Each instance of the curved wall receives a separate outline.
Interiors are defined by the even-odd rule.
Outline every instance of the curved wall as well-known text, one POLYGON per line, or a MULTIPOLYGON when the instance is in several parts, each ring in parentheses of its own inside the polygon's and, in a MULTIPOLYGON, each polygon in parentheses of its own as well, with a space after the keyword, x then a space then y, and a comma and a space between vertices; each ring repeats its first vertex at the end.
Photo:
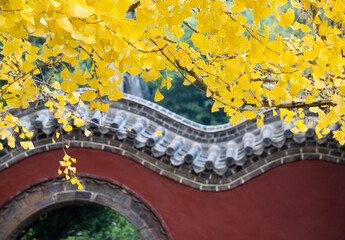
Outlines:
MULTIPOLYGON (((83 148, 69 148, 69 154, 77 158, 78 173, 84 175, 99 176, 119 183, 128 188, 150 205, 165 224, 173 239, 236 239, 287 239, 345 239, 345 206, 344 202, 345 196, 344 180, 345 176, 345 166, 326 162, 304 160, 286 164, 269 171, 234 189, 221 192, 204 192, 179 184, 148 169, 136 162, 123 156, 104 151, 83 148)), ((58 161, 63 157, 63 153, 60 149, 37 154, 29 157, 0 172, 0 206, 4 203, 8 198, 25 189, 30 185, 57 176, 58 161)))

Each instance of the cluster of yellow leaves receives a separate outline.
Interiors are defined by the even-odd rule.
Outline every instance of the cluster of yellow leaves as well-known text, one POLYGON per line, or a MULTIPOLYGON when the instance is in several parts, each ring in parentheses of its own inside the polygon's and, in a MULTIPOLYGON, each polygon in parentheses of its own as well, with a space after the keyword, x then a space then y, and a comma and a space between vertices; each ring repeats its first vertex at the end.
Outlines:
MULTIPOLYGON (((76 184, 78 185, 78 189, 83 189, 83 187, 78 178, 77 178, 75 174, 76 172, 76 167, 71 167, 72 163, 76 163, 76 159, 75 158, 71 158, 68 154, 65 153, 65 154, 62 161, 58 162, 60 163, 60 166, 58 170, 58 174, 60 175, 63 173, 65 174, 66 180, 69 180, 73 185, 76 184), (60 169, 62 168, 63 170, 60 169)), ((67 148, 68 148, 68 146, 64 146, 67 148)))
MULTIPOLYGON (((295 121, 294 132, 306 131, 310 124, 304 121, 304 111, 291 109, 307 107, 319 116, 319 120, 313 124, 319 137, 328 133, 334 124, 340 123, 340 128, 334 132, 334 137, 343 145, 345 136, 344 97, 345 93, 344 56, 345 2, 340 0, 236 0, 231 3, 218 0, 187 0, 183 1, 165 0, 29 0, 5 0, 0 3, 0 37, 1 41, 0 74, 1 84, 0 99, 12 108, 27 108, 29 104, 39 100, 52 112, 65 131, 73 131, 73 126, 81 127, 87 124, 76 109, 88 102, 91 109, 107 112, 109 106, 103 99, 116 100, 122 97, 120 86, 122 73, 140 74, 146 81, 161 81, 160 87, 171 88, 171 78, 162 76, 161 71, 177 71, 183 76, 185 85, 193 84, 197 88, 202 88, 206 95, 214 100, 212 111, 223 109, 230 119, 230 124, 235 124, 244 118, 251 119, 256 118, 259 127, 263 124, 264 116, 262 110, 272 107, 281 108, 281 117, 286 122, 295 121), (275 25, 289 30, 289 35, 273 35, 275 25), (91 63, 90 69, 80 71, 77 66, 80 61, 87 61, 91 63), (44 39, 42 47, 32 46, 32 37, 40 37, 44 39), (276 21, 272 26, 265 26, 262 19, 275 17, 276 21), (183 42, 184 31, 193 31, 191 38, 183 42), (253 15, 253 21, 247 20, 244 16, 249 10, 253 15), (83 94, 76 91, 80 86, 87 87, 83 94), (134 18, 125 18, 130 11, 134 11, 134 18), (62 78, 61 82, 56 81, 58 75, 62 78)), ((20 124, 1 104, 0 133, 10 147, 15 147, 13 133, 20 124)), ((30 140, 24 139, 20 144, 27 149, 34 148, 30 140)), ((159 101, 165 98, 157 88, 154 100, 159 101)), ((23 128, 23 135, 30 139, 23 128)), ((91 134, 86 128, 85 135, 91 134)), ((70 167, 64 159, 65 167, 70 167)))
MULTIPOLYGON (((28 150, 34 149, 33 143, 30 140, 33 135, 33 132, 27 130, 25 126, 19 126, 19 120, 11 114, 7 112, 7 108, 5 107, 1 107, 3 111, 1 111, 0 116, 1 116, 0 127, 0 139, 3 141, 7 140, 7 145, 11 148, 15 148, 16 146, 16 137, 18 136, 20 140, 20 145, 25 149, 30 149, 28 150)), ((1 142, 0 144, 0 150, 4 149, 3 148, 3 144, 1 142)))

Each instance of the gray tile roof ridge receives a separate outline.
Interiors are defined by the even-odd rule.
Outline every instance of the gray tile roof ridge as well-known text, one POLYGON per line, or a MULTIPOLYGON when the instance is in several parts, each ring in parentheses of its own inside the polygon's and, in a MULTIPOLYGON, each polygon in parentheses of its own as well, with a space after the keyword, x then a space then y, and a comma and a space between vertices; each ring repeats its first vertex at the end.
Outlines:
POLYGON ((145 99, 135 96, 127 94, 124 94, 124 99, 128 100, 155 110, 163 114, 168 116, 173 119, 180 122, 182 124, 187 126, 187 127, 195 129, 206 132, 213 132, 221 130, 225 130, 229 129, 234 126, 227 123, 218 125, 206 125, 195 122, 175 113, 155 103, 145 99))
MULTIPOLYGON (((190 173, 200 174, 212 172, 221 177, 237 171, 236 169, 246 169, 256 163, 251 158, 264 155, 267 150, 273 148, 278 150, 283 148, 288 141, 298 144, 305 143, 308 139, 312 139, 318 144, 323 144, 328 141, 333 142, 331 133, 319 139, 314 132, 314 126, 309 127, 307 132, 294 134, 289 130, 294 126, 292 122, 287 124, 280 119, 279 112, 274 117, 272 109, 265 111, 265 126, 257 128, 256 121, 248 120, 232 126, 228 125, 219 125, 220 129, 213 128, 203 125, 193 125, 191 121, 185 119, 155 104, 133 96, 126 95, 123 99, 111 103, 108 111, 104 113, 103 120, 101 114, 94 110, 90 111, 87 105, 77 108, 85 122, 91 122, 88 127, 92 132, 91 138, 82 138, 86 141, 83 146, 88 146, 87 141, 91 142, 99 136, 103 136, 100 144, 112 148, 111 142, 115 139, 119 141, 126 142, 136 151, 141 151, 158 160, 166 158, 166 164, 172 167, 186 167, 190 173), (97 125, 103 121, 104 126, 97 125)), ((36 109, 33 103, 29 108, 23 111, 13 111, 27 129, 34 131, 34 138, 38 138, 42 132, 49 141, 59 124, 54 119, 53 113, 41 106, 36 109)), ((306 121, 311 122, 317 118, 314 114, 306 111, 306 121)), ((67 119, 72 126, 72 118, 67 119)), ((340 148, 339 143, 333 143, 340 148)), ((334 129, 340 126, 334 125, 334 129)), ((85 127, 80 130, 84 131, 85 127)))

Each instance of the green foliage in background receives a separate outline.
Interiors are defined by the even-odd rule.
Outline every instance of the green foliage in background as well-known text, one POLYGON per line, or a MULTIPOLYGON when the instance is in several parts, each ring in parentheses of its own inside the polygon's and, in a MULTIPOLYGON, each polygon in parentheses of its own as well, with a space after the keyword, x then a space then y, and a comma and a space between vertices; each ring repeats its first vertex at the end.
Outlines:
MULTIPOLYGON (((160 90, 164 96, 164 99, 156 103, 170 110, 171 111, 180 115, 195 122, 207 125, 216 125, 221 124, 228 123, 228 118, 224 112, 211 112, 213 101, 209 98, 207 98, 203 92, 199 91, 192 86, 184 86, 182 77, 176 72, 172 72, 167 75, 174 80, 172 80, 172 84, 173 83, 170 89, 165 88, 160 90)), ((153 101, 154 97, 154 93, 157 88, 156 82, 148 82, 149 87, 153 93, 146 99, 153 101)))
POLYGON ((131 223, 118 213, 106 207, 95 205, 80 204, 57 209, 46 214, 40 217, 27 228, 17 240, 98 240, 135 240, 140 239, 140 234, 131 223))

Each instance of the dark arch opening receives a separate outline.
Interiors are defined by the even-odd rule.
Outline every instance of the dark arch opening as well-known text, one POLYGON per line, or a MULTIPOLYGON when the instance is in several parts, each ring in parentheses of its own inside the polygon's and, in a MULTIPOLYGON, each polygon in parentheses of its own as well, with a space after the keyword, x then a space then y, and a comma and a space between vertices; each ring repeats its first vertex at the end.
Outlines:
POLYGON ((110 240, 118 240, 122 239, 131 240, 141 239, 140 232, 124 217, 117 212, 107 207, 96 204, 77 203, 65 206, 61 206, 55 209, 48 211, 43 211, 36 219, 32 219, 28 226, 23 230, 17 238, 17 240, 61 240, 65 239, 72 240, 79 240, 86 239, 95 240, 99 239, 110 240))
MULTIPOLYGON (((43 181, 31 186, 12 197, 0 207, 0 218, 5 220, 6 224, 0 223, 0 239, 14 240, 19 238, 24 230, 38 218, 51 211, 68 206, 79 204, 93 204, 108 208, 115 212, 117 212, 130 222, 140 233, 140 238, 133 239, 169 239, 168 234, 163 224, 154 211, 146 202, 137 196, 124 186, 122 186, 113 181, 89 176, 79 176, 80 180, 84 186, 84 190, 79 190, 73 185, 61 178, 54 178, 43 181)), ((108 239, 101 237, 97 239, 108 239)), ((67 239, 70 240, 77 240, 82 239, 67 239)))

